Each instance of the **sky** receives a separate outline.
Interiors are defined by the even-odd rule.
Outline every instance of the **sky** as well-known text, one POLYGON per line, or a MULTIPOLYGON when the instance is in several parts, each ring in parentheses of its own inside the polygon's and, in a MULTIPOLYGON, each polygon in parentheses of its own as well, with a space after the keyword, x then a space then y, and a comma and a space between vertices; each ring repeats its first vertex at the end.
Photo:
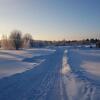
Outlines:
POLYGON ((43 40, 60 40, 64 39, 69 40, 74 40, 78 39, 79 40, 89 38, 96 38, 100 39, 100 0, 0 0, 0 36, 2 36, 2 34, 6 34, 8 35, 14 30, 21 30, 23 34, 27 33, 31 33, 32 34, 34 39, 43 40))

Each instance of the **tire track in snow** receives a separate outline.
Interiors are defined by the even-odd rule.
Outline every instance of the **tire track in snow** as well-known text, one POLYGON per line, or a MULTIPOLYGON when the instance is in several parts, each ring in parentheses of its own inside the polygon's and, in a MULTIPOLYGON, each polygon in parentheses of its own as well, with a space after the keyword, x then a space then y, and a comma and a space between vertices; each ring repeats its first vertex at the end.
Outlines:
MULTIPOLYGON (((33 97, 31 96, 30 98, 34 98, 34 100, 45 100, 45 99, 47 95, 47 94, 52 87, 55 86, 55 82, 56 78, 55 71, 51 71, 53 72, 47 72, 47 73, 43 79, 40 85, 38 86, 40 87, 37 87, 36 91, 40 90, 38 91, 40 91, 39 94, 33 93, 33 97)), ((29 100, 30 100, 31 99, 29 99, 29 100)))
MULTIPOLYGON (((30 95, 28 99, 29 100, 34 100, 32 99, 37 100, 47 100, 48 97, 48 100, 52 100, 52 99, 51 99, 49 98, 53 98, 53 100, 54 100, 57 98, 55 98, 56 94, 59 96, 59 94, 61 93, 57 94, 58 90, 58 88, 60 88, 60 71, 59 73, 61 61, 57 61, 56 65, 55 66, 52 70, 48 71, 47 71, 45 76, 42 80, 39 86, 39 87, 36 88, 36 91, 40 90, 38 91, 40 91, 39 94, 35 94, 33 91, 33 95, 30 95), (51 95, 52 96, 49 95, 50 93, 51 95)), ((34 87, 33 90, 34 92, 34 87)), ((63 99, 58 99, 61 100, 63 99)), ((59 89, 59 93, 60 91, 59 89)), ((62 59, 62 56, 61 57, 62 59)))
MULTIPOLYGON (((11 98, 9 99, 12 100, 33 100, 35 97, 36 99, 40 96, 39 95, 45 94, 43 93, 47 93, 46 92, 51 85, 51 82, 52 84, 54 78, 52 77, 54 77, 52 73, 54 72, 51 70, 55 69, 52 67, 47 69, 47 65, 49 68, 50 67, 50 61, 53 56, 54 55, 50 55, 50 57, 48 57, 49 64, 49 67, 48 65, 48 62, 47 62, 42 65, 40 65, 40 68, 36 68, 36 70, 34 70, 34 69, 24 73, 17 75, 14 76, 16 77, 12 76, 10 79, 10 77, 6 79, 5 79, 3 83, 6 83, 8 80, 9 82, 10 83, 6 84, 3 85, 2 83, 2 79, 0 83, 4 86, 2 87, 4 88, 0 88, 1 91, 0 96, 1 100, 8 100, 7 97, 11 98), (45 75, 39 76, 40 75, 41 75, 40 73, 39 75, 40 71, 45 75), (39 71, 35 73, 37 73, 37 74, 34 74, 35 71, 39 71), (35 83, 39 84, 37 88, 37 85, 35 83), (37 77, 37 80, 35 80, 36 78, 34 77, 37 77), (50 71, 47 70, 50 69, 50 71), (16 81, 11 81, 14 80, 16 81), (3 90, 5 89, 6 91, 3 90), (13 93, 14 95, 11 94, 13 93), (40 79, 38 78, 40 77, 40 79), (32 76, 33 75, 35 76, 32 76), (42 82, 41 80, 42 79, 42 82), (41 81, 41 84, 40 82, 41 81), (6 88, 7 87, 9 88, 6 88)), ((53 54, 56 55, 56 54, 57 53, 53 54)), ((55 64, 54 62, 53 66, 55 64)))
POLYGON ((96 87, 92 86, 90 82, 86 80, 82 80, 82 79, 77 77, 71 69, 68 63, 67 52, 69 51, 62 49, 61 51, 59 50, 54 54, 48 57, 48 59, 44 62, 44 64, 34 69, 24 73, 17 75, 13 76, 10 78, 4 79, 3 82, 0 81, 0 100, 99 100, 99 97, 98 99, 100 93, 99 89, 100 87, 96 87), (6 84, 2 85, 4 84, 3 83, 8 83, 6 84), (50 57, 52 58, 49 59, 49 57, 50 57), (97 90, 98 89, 98 92, 97 90))

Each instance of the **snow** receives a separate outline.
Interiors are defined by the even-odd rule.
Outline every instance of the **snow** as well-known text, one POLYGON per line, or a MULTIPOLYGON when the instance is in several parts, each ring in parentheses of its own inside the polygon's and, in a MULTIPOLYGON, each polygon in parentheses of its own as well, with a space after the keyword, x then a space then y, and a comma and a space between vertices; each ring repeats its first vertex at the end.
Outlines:
POLYGON ((6 77, 10 76, 14 74, 23 72, 27 70, 29 70, 41 63, 46 59, 39 59, 38 62, 28 62, 22 61, 27 58, 32 58, 36 56, 48 55, 49 54, 54 52, 54 50, 46 49, 29 49, 27 50, 17 50, 19 51, 15 50, 0 50, 0 78, 6 77))
POLYGON ((71 72, 71 69, 68 63, 68 59, 67 55, 68 51, 66 49, 64 52, 62 65, 62 69, 63 79, 66 90, 67 96, 68 96, 68 100, 72 100, 76 98, 75 97, 77 94, 77 90, 78 86, 77 86, 75 78, 74 78, 70 72, 71 72))
POLYGON ((86 74, 89 79, 90 77, 94 80, 98 78, 99 78, 98 81, 100 78, 100 50, 96 50, 90 49, 92 50, 88 49, 90 50, 85 49, 87 50, 83 49, 85 50, 79 49, 72 49, 71 51, 70 49, 69 58, 70 58, 69 62, 72 67, 73 65, 72 69, 77 72, 77 71, 82 72, 86 77, 86 74))
POLYGON ((62 64, 62 69, 61 73, 64 74, 65 74, 71 71, 71 70, 67 61, 67 56, 66 55, 68 51, 66 50, 65 49, 63 58, 62 61, 63 59, 62 64))
POLYGON ((100 98, 100 70, 100 50, 88 49, 83 48, 85 49, 80 48, 82 49, 69 49, 68 56, 68 62, 70 66, 71 70, 71 72, 69 76, 70 79, 69 82, 67 77, 67 86, 70 87, 66 89, 68 89, 68 91, 70 91, 70 88, 76 93, 74 96, 72 96, 73 92, 70 92, 72 94, 68 97, 73 97, 72 98, 68 100, 72 100, 76 98, 76 100, 78 99, 85 100, 98 100, 98 98, 100 98), (77 87, 76 89, 74 88, 77 87), (71 81, 72 79, 72 83, 71 81))
POLYGON ((99 100, 100 96, 100 50, 95 49, 91 48, 91 49, 83 47, 76 48, 72 47, 67 47, 63 46, 65 47, 55 47, 51 48, 50 46, 47 50, 47 48, 30 49, 26 50, 14 51, 1 51, 0 54, 0 72, 2 75, 2 70, 6 70, 5 73, 12 73, 12 75, 7 75, 7 79, 3 74, 3 78, 1 74, 0 76, 2 77, 0 80, 0 100, 99 100))
POLYGON ((82 67, 86 70, 84 71, 88 71, 87 72, 97 76, 100 76, 100 62, 95 62, 89 61, 91 62, 88 61, 84 61, 86 62, 82 62, 84 63, 80 66, 82 67))

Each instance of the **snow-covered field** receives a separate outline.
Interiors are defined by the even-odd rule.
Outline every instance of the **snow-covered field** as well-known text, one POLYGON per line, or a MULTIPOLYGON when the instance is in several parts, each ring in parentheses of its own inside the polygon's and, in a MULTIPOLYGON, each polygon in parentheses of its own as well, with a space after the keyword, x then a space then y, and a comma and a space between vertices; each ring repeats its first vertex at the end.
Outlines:
POLYGON ((76 48, 72 47, 68 46, 70 47, 56 47, 45 49, 47 48, 37 49, 32 49, 15 51, 3 50, 0 51, 0 100, 100 100, 100 49, 96 49, 82 48, 78 47, 76 48))
POLYGON ((70 73, 66 74, 68 77, 63 80, 66 80, 68 93, 69 93, 69 100, 99 100, 100 96, 100 50, 92 49, 86 49, 88 48, 81 49, 75 48, 77 49, 69 49, 69 51, 67 55, 68 63, 70 67, 70 73))
POLYGON ((72 70, 73 68, 74 72, 78 73, 79 72, 83 74, 87 77, 95 80, 99 80, 100 82, 100 50, 88 49, 84 50, 86 49, 81 50, 83 49, 73 49, 69 51, 69 63, 71 67, 72 65, 72 70))
POLYGON ((25 61, 25 59, 29 59, 29 58, 31 59, 37 56, 40 56, 47 55, 54 52, 54 50, 48 49, 30 49, 26 50, 17 50, 19 51, 13 50, 0 50, 0 78, 7 77, 17 73, 20 73, 25 71, 31 69, 39 64, 45 60, 46 59, 40 59, 37 61, 31 62, 33 61, 29 62, 25 61))

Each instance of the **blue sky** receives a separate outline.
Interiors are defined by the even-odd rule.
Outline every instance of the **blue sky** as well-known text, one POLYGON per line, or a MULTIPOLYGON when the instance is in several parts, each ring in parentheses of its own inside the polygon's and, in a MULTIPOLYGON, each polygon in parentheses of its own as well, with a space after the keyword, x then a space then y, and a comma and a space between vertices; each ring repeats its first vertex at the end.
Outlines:
POLYGON ((5 34, 9 34, 12 30, 16 29, 20 30, 24 33, 28 33, 27 32, 32 34, 34 39, 51 40, 60 40, 64 39, 71 40, 75 39, 92 38, 100 38, 100 0, 0 0, 0 35, 5 34))

